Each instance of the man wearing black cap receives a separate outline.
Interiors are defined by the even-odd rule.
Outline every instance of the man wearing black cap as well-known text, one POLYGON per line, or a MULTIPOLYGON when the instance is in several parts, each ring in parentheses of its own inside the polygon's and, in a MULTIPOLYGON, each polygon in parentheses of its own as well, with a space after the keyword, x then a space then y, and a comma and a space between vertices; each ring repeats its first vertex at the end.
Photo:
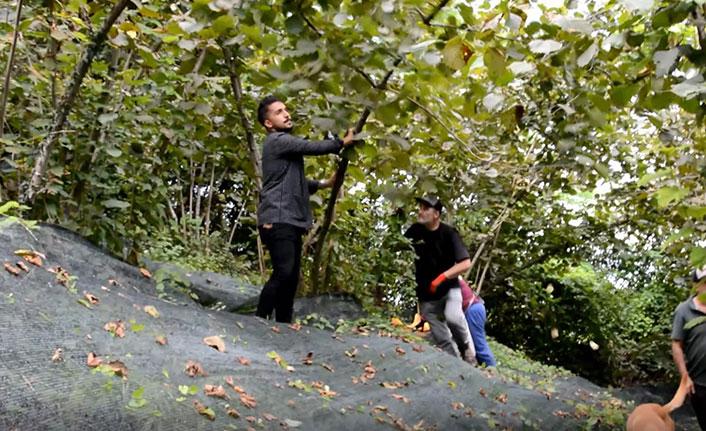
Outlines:
POLYGON ((318 181, 305 178, 303 155, 322 155, 339 152, 342 148, 352 144, 354 132, 351 127, 343 139, 336 138, 319 141, 310 141, 290 135, 293 128, 293 122, 285 104, 279 99, 273 96, 268 96, 261 100, 258 109, 258 121, 267 129, 268 134, 263 143, 262 162, 263 183, 257 213, 260 235, 270 253, 273 269, 272 275, 263 288, 259 300, 256 315, 264 318, 270 317, 274 311, 276 322, 292 322, 293 304, 299 279, 303 232, 313 224, 309 196, 320 189, 332 187, 335 175, 327 180, 318 181))
POLYGON ((432 335, 437 345, 447 352, 455 356, 460 355, 466 362, 476 365, 475 350, 462 309, 462 295, 458 276, 470 268, 470 258, 458 232, 452 227, 439 221, 443 206, 438 197, 416 198, 418 205, 418 221, 407 230, 404 235, 411 240, 417 257, 415 261, 416 293, 420 303, 420 312, 430 324, 432 335))
POLYGON ((692 271, 693 294, 676 308, 672 332, 672 348, 673 358, 679 370, 681 376, 687 375, 687 385, 691 398, 692 405, 697 417, 698 422, 702 430, 706 431, 706 321, 706 267, 692 271))

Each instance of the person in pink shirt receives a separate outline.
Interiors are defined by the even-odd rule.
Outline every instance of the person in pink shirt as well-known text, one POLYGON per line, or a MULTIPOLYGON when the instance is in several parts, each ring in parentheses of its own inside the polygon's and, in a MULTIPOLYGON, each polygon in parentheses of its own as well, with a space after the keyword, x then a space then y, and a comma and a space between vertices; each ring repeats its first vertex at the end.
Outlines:
POLYGON ((471 335, 476 352, 476 359, 479 365, 485 364, 486 367, 496 366, 496 362, 487 342, 485 334, 486 310, 483 301, 468 285, 462 278, 460 281, 462 297, 462 307, 471 335))

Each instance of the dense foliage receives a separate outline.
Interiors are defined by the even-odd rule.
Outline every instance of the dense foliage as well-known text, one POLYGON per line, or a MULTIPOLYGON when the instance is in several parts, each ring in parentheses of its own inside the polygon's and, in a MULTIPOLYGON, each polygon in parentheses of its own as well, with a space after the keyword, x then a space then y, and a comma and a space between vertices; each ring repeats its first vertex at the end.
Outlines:
POLYGON ((669 365, 667 336, 672 310, 687 295, 685 276, 691 266, 706 263, 702 224, 706 209, 704 186, 706 136, 703 129, 706 57, 702 1, 610 0, 601 2, 504 0, 495 2, 398 0, 370 1, 295 0, 98 1, 68 0, 26 4, 15 0, 0 7, 0 59, 8 78, 0 108, 0 200, 22 202, 31 206, 25 217, 60 223, 135 263, 142 254, 195 267, 262 278, 262 250, 257 239, 255 213, 259 183, 258 147, 264 132, 252 115, 258 99, 271 92, 285 98, 295 115, 296 133, 312 138, 356 124, 360 143, 345 154, 345 167, 330 156, 308 160, 306 173, 320 179, 344 171, 343 190, 313 197, 316 227, 306 238, 303 293, 343 290, 354 293, 373 308, 408 313, 414 304, 410 253, 400 233, 413 218, 412 195, 436 192, 447 202, 446 219, 460 230, 474 258, 469 279, 487 299, 490 333, 541 358, 609 382, 663 375, 669 365), (597 363, 612 371, 596 377, 597 363))

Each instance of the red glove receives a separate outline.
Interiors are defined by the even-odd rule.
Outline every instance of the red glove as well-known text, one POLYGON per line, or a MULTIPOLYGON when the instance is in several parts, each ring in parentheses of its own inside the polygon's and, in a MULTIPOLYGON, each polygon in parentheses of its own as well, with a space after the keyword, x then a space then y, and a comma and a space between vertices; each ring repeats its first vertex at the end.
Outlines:
POLYGON ((436 278, 431 282, 430 287, 430 291, 432 294, 435 293, 436 289, 437 289, 438 285, 446 281, 447 279, 446 275, 443 273, 436 278))

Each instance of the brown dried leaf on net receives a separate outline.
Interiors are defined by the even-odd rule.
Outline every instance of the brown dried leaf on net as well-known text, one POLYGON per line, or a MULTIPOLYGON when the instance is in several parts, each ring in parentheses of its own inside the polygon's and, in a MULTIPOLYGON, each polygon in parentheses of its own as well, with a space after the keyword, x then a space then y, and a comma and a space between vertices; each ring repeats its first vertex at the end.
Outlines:
POLYGON ((404 403, 408 403, 410 402, 409 398, 406 397, 398 394, 390 394, 390 397, 403 401, 404 403))
POLYGON ((329 372, 334 373, 334 367, 328 364, 324 363, 322 363, 321 366, 329 371, 329 372))
POLYGON ((113 361, 112 361, 107 364, 111 371, 112 371, 117 375, 122 376, 123 380, 127 380, 128 371, 128 367, 122 362, 117 360, 113 361))
POLYGON ((20 261, 19 261, 17 262, 16 263, 17 268, 18 267, 27 273, 29 273, 30 270, 29 269, 27 266, 27 265, 20 261))
POLYGON ((84 291, 83 294, 84 298, 92 305, 98 304, 99 302, 99 298, 96 296, 84 291))
POLYGON ((46 259, 45 255, 41 253, 35 251, 27 250, 16 250, 14 253, 35 266, 42 267, 42 259, 46 259))
POLYGON ((248 366, 250 365, 250 361, 247 359, 239 355, 238 360, 242 365, 248 366))
POLYGON ((405 355, 405 351, 400 347, 399 346, 395 348, 395 352, 399 355, 405 355))
POLYGON ((203 342, 209 346, 214 348, 218 350, 220 352, 225 352, 226 348, 222 338, 219 336, 211 336, 203 339, 203 342))
POLYGON ((51 359, 53 362, 57 362, 62 360, 62 355, 63 351, 61 348, 57 348, 54 353, 51 359))
POLYGON ((197 412, 212 421, 215 420, 215 414, 212 409, 211 409, 207 406, 202 404, 195 400, 194 401, 194 407, 197 412))
POLYGON ((151 278, 152 277, 150 273, 147 269, 141 267, 140 272, 143 276, 147 278, 151 278))
POLYGON ((156 319, 159 318, 159 313, 155 307, 151 305, 146 305, 148 306, 144 306, 143 311, 151 316, 156 319))
POLYGON ((414 345, 413 346, 413 350, 417 352, 424 352, 424 350, 423 346, 416 344, 414 345))
POLYGON ((14 267, 13 267, 6 263, 3 264, 5 270, 14 275, 17 276, 20 274, 20 270, 14 267))
POLYGON ((86 363, 88 367, 94 368, 101 364, 102 363, 102 359, 96 356, 95 353, 92 352, 88 354, 86 363))
POLYGON ((240 418, 240 413, 236 410, 233 408, 231 407, 227 409, 227 415, 228 415, 236 419, 240 418))
POLYGON ((313 356, 314 356, 313 352, 309 352, 304 360, 302 360, 302 364, 307 365, 312 365, 313 363, 313 356))
POLYGON ((298 322, 288 325, 288 329, 289 328, 293 330, 298 331, 301 329, 301 324, 298 322))
POLYGON ((118 320, 116 321, 112 321, 107 323, 104 327, 105 330, 111 332, 117 336, 121 338, 124 338, 125 329, 125 325, 123 321, 122 320, 118 320))
POLYGON ((269 421, 273 421, 278 419, 277 417, 269 413, 264 413, 260 415, 265 419, 269 421))
POLYGON ((271 326, 270 329, 274 332, 279 333, 277 334, 281 333, 280 328, 276 326, 271 326))
POLYGON ((240 398, 241 403, 246 407, 252 409, 256 406, 256 402, 255 398, 251 395, 246 393, 242 393, 239 398, 240 398))
POLYGON ((160 335, 156 337, 156 343, 161 345, 164 346, 168 344, 168 341, 166 336, 164 335, 160 335))
POLYGON ((213 385, 205 385, 204 387, 204 391, 205 395, 214 397, 218 397, 227 400, 229 400, 229 398, 225 391, 225 390, 222 385, 217 386, 213 385))
POLYGON ((197 375, 197 374, 201 376, 206 376, 207 374, 205 371, 202 367, 200 363, 197 363, 191 360, 188 360, 185 366, 185 373, 190 376, 193 377, 197 375))

